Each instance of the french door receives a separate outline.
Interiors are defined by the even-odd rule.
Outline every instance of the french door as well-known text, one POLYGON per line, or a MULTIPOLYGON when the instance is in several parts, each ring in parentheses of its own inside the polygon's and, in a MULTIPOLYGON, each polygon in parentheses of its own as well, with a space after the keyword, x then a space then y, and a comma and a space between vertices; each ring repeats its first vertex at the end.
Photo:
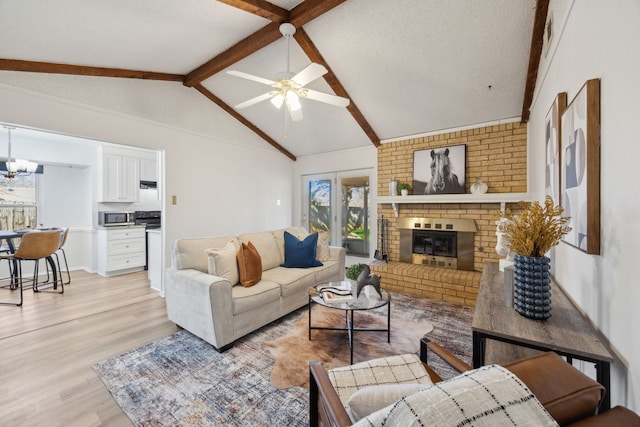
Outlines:
POLYGON ((371 210, 370 186, 372 169, 303 176, 302 219, 303 225, 308 228, 310 232, 328 231, 332 245, 345 247, 347 255, 369 257, 371 248, 370 239, 372 234, 370 218, 371 210))

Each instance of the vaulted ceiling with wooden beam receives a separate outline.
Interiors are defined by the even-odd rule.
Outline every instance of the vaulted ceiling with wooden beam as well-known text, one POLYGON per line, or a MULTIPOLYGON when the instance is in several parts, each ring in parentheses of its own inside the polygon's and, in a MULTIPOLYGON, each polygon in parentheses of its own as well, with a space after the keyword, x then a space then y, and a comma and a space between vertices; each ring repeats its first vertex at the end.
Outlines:
POLYGON ((0 82, 11 79, 11 72, 70 75, 78 79, 94 77, 152 80, 181 83, 185 90, 196 90, 226 113, 227 119, 237 121, 289 158, 370 145, 378 146, 382 140, 519 117, 526 121, 535 83, 548 0, 234 0, 59 0, 44 2, 36 0, 0 0, 0 82), (291 122, 285 110, 265 101, 240 109, 234 106, 271 90, 263 84, 229 75, 226 71, 234 70, 271 80, 289 68, 293 75, 313 63, 321 64, 328 70, 324 76, 309 83, 305 88, 350 99, 346 108, 300 98, 304 119, 291 122), (289 45, 279 29, 281 23, 290 23, 297 29, 289 45))

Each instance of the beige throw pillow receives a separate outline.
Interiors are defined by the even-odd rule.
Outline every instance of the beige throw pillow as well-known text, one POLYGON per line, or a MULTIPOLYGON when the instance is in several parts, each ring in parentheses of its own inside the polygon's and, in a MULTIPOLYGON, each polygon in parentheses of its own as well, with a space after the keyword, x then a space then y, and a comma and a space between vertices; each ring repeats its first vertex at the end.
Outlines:
POLYGON ((233 241, 228 241, 224 248, 210 248, 205 251, 208 257, 208 273, 217 276, 225 278, 233 285, 237 284, 239 281, 239 275, 236 257, 237 250, 233 241))
POLYGON ((316 259, 322 262, 330 260, 329 243, 329 233, 326 231, 318 233, 318 237, 316 253, 316 259))

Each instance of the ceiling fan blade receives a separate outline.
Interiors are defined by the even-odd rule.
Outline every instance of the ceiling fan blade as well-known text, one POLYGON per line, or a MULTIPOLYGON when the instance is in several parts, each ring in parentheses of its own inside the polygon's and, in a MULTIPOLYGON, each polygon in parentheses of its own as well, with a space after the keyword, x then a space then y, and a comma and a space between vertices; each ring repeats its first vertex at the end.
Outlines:
POLYGON ((314 80, 322 76, 329 71, 322 65, 317 63, 312 63, 295 75, 290 79, 301 86, 304 86, 314 80))
POLYGON ((296 122, 302 120, 303 118, 302 110, 301 109, 291 110, 293 109, 288 109, 292 121, 296 122))
POLYGON ((329 104, 340 107, 347 107, 350 103, 350 99, 342 97, 317 91, 309 89, 304 89, 301 94, 305 98, 329 104))
POLYGON ((234 108, 239 109, 245 108, 271 98, 275 95, 273 91, 258 96, 250 99, 234 106, 234 108))
POLYGON ((261 77, 250 74, 235 70, 228 70, 227 73, 228 74, 238 77, 250 80, 261 83, 267 85, 272 85, 276 83, 275 81, 261 77))

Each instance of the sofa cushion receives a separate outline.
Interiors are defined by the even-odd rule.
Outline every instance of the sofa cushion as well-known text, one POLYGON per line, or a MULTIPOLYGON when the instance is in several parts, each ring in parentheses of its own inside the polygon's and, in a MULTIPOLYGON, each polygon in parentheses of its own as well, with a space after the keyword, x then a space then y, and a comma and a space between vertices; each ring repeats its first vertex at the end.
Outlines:
POLYGON ((231 239, 239 247, 238 239, 234 236, 228 235, 226 236, 199 238, 186 238, 176 240, 173 246, 173 257, 174 267, 179 270, 186 269, 195 269, 208 274, 208 257, 205 251, 210 248, 224 248, 231 239))
POLYGON ((241 284, 245 287, 253 286, 261 280, 262 272, 262 264, 260 255, 254 245, 249 241, 246 245, 243 241, 237 253, 237 259, 239 278, 241 284))
POLYGON ((268 231, 262 232, 240 234, 238 237, 241 242, 247 243, 251 241, 257 250, 261 257, 263 270, 267 270, 280 265, 283 261, 280 255, 277 243, 272 233, 268 231))
POLYGON ((266 280, 262 280, 255 285, 250 287, 245 287, 237 285, 232 288, 233 313, 235 315, 252 310, 259 310, 267 303, 280 298, 280 286, 277 284, 266 280))
MULTIPOLYGON (((340 277, 340 272, 339 265, 338 261, 333 260, 329 260, 324 262, 322 267, 317 267, 312 269, 315 273, 315 280, 316 284, 326 283, 330 281, 336 281, 336 277, 340 277)), ((341 275, 344 276, 344 270, 341 275)))
POLYGON ((279 250, 281 260, 280 265, 284 260, 284 232, 286 231, 300 238, 300 236, 304 237, 308 234, 305 228, 299 227, 288 227, 286 228, 280 229, 272 231, 272 234, 275 240, 279 250))
POLYGON ((238 249, 231 239, 225 246, 224 248, 210 248, 205 251, 209 258, 208 273, 214 275, 225 278, 233 285, 237 284, 239 280, 238 266, 236 257, 238 249))
POLYGON ((288 268, 304 268, 321 266, 323 264, 316 259, 316 254, 318 234, 316 232, 309 235, 301 241, 297 237, 286 231, 285 230, 284 235, 285 261, 281 266, 288 268))
POLYGON ((534 426, 554 426, 558 425, 523 382, 508 370, 498 365, 489 365, 464 373, 449 380, 437 383, 421 391, 411 394, 355 423, 354 426, 425 425, 466 425, 494 427, 503 425, 534 426))
POLYGON ((297 293, 302 289, 307 289, 316 284, 315 279, 315 272, 311 269, 277 267, 263 272, 263 279, 276 283, 281 284, 281 294, 284 298, 297 293))

